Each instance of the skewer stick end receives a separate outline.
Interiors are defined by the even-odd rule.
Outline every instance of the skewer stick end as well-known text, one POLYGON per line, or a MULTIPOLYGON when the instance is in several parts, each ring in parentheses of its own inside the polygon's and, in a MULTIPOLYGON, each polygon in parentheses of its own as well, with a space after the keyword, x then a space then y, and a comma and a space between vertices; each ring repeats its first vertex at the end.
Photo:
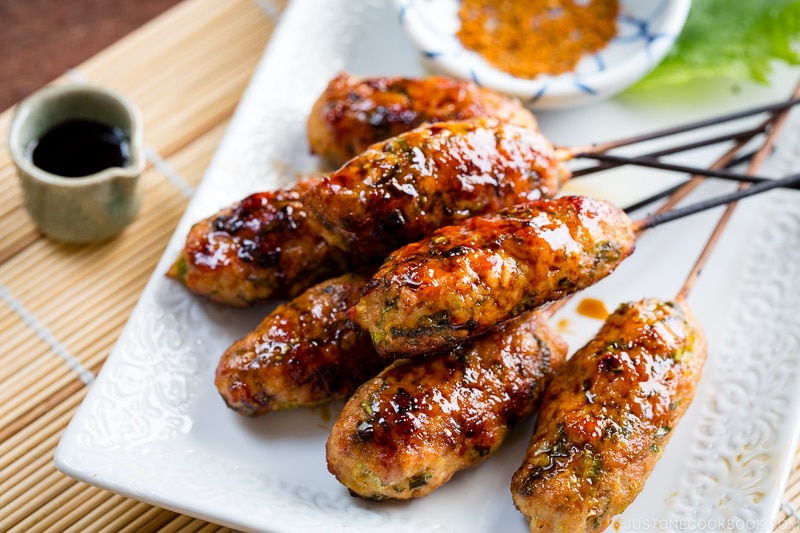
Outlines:
POLYGON ((568 161, 574 158, 576 154, 581 152, 583 150, 580 148, 575 148, 557 147, 555 150, 555 157, 557 161, 563 162, 568 161))

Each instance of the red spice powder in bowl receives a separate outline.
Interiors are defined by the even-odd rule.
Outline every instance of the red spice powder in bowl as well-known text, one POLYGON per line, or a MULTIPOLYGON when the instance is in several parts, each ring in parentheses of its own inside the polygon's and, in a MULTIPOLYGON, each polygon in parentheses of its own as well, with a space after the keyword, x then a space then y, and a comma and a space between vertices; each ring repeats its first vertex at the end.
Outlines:
POLYGON ((422 61, 431 70, 474 82, 518 97, 535 110, 579 106, 610 97, 639 80, 663 59, 682 29, 692 0, 395 0, 401 23, 408 36, 420 51, 422 61))

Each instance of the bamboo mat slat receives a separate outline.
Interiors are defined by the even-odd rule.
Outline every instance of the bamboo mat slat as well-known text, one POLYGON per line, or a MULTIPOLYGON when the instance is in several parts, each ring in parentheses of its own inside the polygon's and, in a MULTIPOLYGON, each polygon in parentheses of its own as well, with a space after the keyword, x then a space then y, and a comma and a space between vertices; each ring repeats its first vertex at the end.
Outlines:
MULTIPOLYGON (((125 499, 120 496, 116 496, 108 501, 115 505, 113 513, 108 513, 103 515, 107 518, 107 524, 103 524, 103 528, 109 531, 138 531, 141 523, 149 521, 157 509, 141 502, 125 499)), ((75 522, 75 528, 84 528, 91 524, 91 517, 88 515, 75 522)))
MULTIPOLYGON (((54 447, 87 391, 87 383, 99 372, 184 211, 193 188, 198 185, 272 33, 287 0, 186 0, 84 63, 66 73, 54 83, 84 81, 109 86, 126 94, 142 109, 149 163, 143 179, 144 201, 140 215, 122 235, 106 243, 87 246, 64 245, 44 239, 26 214, 13 166, 5 149, 0 150, 0 309, 0 531, 26 531, 226 533, 232 530, 139 502, 76 481, 58 472, 53 463, 54 447), (164 164, 175 175, 166 175, 164 164)), ((776 531, 800 533, 800 452, 787 486, 776 531)), ((5 139, 11 110, 0 114, 0 139, 5 139)))

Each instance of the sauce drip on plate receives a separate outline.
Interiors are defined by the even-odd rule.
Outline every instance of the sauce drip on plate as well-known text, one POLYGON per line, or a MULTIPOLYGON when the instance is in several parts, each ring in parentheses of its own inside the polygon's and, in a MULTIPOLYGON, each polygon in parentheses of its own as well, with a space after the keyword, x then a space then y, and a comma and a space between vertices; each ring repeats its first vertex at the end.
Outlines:
POLYGON ((609 312, 604 304, 601 300, 593 298, 584 298, 578 303, 576 310, 579 315, 600 320, 604 320, 609 317, 609 312))

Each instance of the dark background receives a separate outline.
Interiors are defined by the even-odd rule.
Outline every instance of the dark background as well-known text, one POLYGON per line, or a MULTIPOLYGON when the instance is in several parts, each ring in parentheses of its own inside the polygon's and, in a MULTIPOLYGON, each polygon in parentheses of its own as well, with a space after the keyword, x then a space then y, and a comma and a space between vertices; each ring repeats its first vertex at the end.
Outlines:
POLYGON ((5 110, 35 90, 50 82, 180 1, 176 0, 0 0, 0 111, 5 110))

